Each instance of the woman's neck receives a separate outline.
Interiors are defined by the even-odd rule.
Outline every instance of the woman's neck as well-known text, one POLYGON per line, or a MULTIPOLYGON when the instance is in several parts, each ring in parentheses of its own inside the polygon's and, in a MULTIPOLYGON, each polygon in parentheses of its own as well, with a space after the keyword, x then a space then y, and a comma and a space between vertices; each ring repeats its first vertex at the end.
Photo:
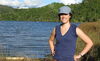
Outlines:
POLYGON ((70 22, 66 22, 68 23, 62 23, 62 27, 70 26, 70 22))

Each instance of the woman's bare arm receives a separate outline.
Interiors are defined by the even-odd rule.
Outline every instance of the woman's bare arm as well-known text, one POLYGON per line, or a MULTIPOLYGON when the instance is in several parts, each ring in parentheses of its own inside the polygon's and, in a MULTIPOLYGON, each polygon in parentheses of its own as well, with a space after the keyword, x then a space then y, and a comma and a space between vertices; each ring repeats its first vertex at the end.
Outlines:
POLYGON ((77 35, 86 43, 86 46, 85 47, 80 53, 82 56, 88 52, 91 48, 93 46, 93 42, 92 41, 81 29, 77 27, 76 30, 77 35))
POLYGON ((78 61, 80 57, 84 55, 90 50, 93 45, 93 43, 91 39, 79 28, 77 26, 76 31, 77 35, 86 43, 86 45, 83 50, 78 54, 80 55, 75 55, 74 58, 75 61, 78 61))
POLYGON ((55 33, 55 28, 54 28, 50 36, 50 37, 49 41, 48 39, 50 47, 52 55, 54 55, 55 51, 54 53, 54 45, 55 33))

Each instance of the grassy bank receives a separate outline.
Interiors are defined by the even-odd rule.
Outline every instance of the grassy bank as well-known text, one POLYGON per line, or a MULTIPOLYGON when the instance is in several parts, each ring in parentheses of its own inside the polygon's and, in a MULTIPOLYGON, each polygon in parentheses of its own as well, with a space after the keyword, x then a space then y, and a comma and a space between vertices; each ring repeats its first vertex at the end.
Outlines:
MULTIPOLYGON (((100 51, 99 53, 100 49, 100 21, 96 21, 98 22, 88 22, 80 24, 80 26, 79 26, 89 37, 93 40, 94 46, 92 48, 86 55, 82 57, 81 61, 100 61, 100 51)), ((48 58, 40 59, 36 59, 21 57, 2 57, 1 56, 0 61, 52 61, 52 58, 49 58, 52 56, 48 56, 48 58)), ((85 44, 84 44, 80 38, 79 37, 77 41, 77 45, 76 54, 77 54, 82 50, 85 44)))
POLYGON ((35 59, 31 58, 21 57, 0 57, 0 61, 52 61, 52 59, 51 59, 47 58, 49 59, 45 58, 35 59))
MULTIPOLYGON (((96 21, 98 22, 87 22, 82 24, 81 23, 79 27, 93 40, 94 45, 90 51, 82 58, 82 61, 96 61, 100 61, 100 51, 99 53, 100 49, 100 21, 96 21), (92 59, 93 60, 91 60, 91 59, 92 59)), ((76 54, 77 54, 82 50, 85 44, 84 44, 80 38, 78 38, 77 43, 77 47, 76 51, 77 49, 76 54)))
POLYGON ((44 58, 36 59, 23 57, 0 57, 0 61, 52 61, 52 59, 50 58, 44 58))

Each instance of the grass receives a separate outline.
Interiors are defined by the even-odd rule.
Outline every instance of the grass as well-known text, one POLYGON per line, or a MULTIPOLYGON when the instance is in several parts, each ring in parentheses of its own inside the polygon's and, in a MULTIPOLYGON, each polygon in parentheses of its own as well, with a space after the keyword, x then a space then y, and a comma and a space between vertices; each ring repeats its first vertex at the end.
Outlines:
POLYGON ((31 58, 21 57, 0 57, 0 61, 52 61, 52 59, 46 58, 35 59, 31 58))
MULTIPOLYGON (((93 40, 94 45, 90 51, 83 57, 81 61, 100 61, 100 52, 99 54, 100 48, 100 21, 96 21, 98 22, 89 22, 81 24, 80 24, 79 28, 80 27, 84 32, 85 33, 93 40)), ((85 45, 79 37, 77 41, 77 45, 76 54, 77 54, 82 50, 85 45)))
MULTIPOLYGON (((98 22, 88 22, 80 24, 79 28, 80 27, 93 41, 94 45, 90 51, 84 56, 83 57, 81 60, 82 61, 100 61, 100 51, 99 53, 100 49, 100 21, 96 21, 98 22)), ((50 55, 48 58, 40 59, 36 59, 21 57, 2 57, 1 56, 0 61, 52 61, 52 59, 50 55)), ((78 38, 77 43, 76 54, 77 54, 82 50, 85 45, 80 38, 78 38)))

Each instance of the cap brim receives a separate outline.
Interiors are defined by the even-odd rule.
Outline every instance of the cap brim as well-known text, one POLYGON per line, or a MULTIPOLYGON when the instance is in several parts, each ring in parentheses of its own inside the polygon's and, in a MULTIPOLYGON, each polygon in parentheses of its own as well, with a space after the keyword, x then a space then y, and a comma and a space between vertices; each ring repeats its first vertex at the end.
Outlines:
POLYGON ((69 15, 66 13, 60 13, 57 15, 69 15))

